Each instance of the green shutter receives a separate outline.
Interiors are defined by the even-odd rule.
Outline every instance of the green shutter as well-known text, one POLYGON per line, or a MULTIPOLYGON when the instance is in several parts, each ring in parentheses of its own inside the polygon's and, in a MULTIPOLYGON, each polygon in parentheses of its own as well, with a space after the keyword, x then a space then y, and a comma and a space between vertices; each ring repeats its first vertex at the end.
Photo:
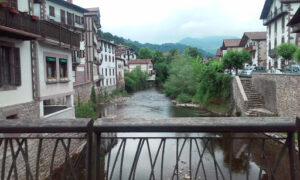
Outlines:
POLYGON ((56 58, 52 57, 46 57, 46 61, 50 61, 55 62, 56 60, 56 58))
POLYGON ((14 64, 15 80, 15 84, 16 86, 20 86, 21 84, 21 72, 20 57, 20 49, 18 48, 14 48, 14 64))
POLYGON ((60 57, 59 62, 63 63, 67 63, 67 59, 63 59, 61 58, 60 57))

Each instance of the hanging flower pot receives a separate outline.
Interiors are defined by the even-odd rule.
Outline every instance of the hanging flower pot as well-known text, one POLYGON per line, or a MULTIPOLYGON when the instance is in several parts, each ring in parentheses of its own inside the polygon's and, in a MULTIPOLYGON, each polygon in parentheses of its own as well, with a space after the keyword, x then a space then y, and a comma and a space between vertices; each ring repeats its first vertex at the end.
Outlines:
POLYGON ((26 16, 28 16, 28 12, 24 12, 22 13, 26 16))
POLYGON ((0 6, 3 7, 7 7, 7 2, 0 2, 0 6))
POLYGON ((10 13, 17 14, 19 14, 19 11, 15 8, 11 8, 9 9, 10 13))
POLYGON ((38 19, 39 21, 39 17, 34 15, 32 15, 32 19, 37 21, 38 19))

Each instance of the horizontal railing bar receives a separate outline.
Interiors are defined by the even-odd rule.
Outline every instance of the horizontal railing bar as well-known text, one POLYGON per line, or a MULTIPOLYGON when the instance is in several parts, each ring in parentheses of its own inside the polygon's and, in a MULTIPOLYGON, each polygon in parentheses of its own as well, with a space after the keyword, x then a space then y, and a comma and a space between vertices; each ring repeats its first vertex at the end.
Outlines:
POLYGON ((286 140, 287 138, 263 137, 101 137, 101 139, 134 139, 132 140, 137 139, 243 139, 254 140, 258 139, 273 140, 286 140))
POLYGON ((35 140, 46 139, 63 139, 61 140, 70 139, 75 139, 82 140, 87 138, 85 137, 64 137, 58 136, 60 137, 1 137, 0 140, 4 140, 9 139, 7 140, 12 139, 18 139, 22 140, 27 139, 35 140))
POLYGON ((215 132, 272 132, 296 132, 296 120, 292 118, 284 117, 201 117, 199 118, 181 118, 151 119, 124 119, 104 118, 96 120, 94 124, 94 131, 97 132, 215 132))
POLYGON ((93 125, 93 120, 89 119, 60 119, 56 120, 44 119, 31 119, 33 120, 25 119, 16 119, 12 120, 0 120, 0 133, 57 133, 86 132, 88 131, 89 127, 93 125))

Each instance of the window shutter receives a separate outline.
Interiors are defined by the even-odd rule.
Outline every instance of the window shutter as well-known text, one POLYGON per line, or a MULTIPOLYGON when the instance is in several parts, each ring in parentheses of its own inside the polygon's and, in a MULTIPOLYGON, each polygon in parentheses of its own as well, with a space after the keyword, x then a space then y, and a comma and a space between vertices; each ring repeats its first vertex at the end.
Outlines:
POLYGON ((14 48, 14 66, 15 80, 15 84, 16 86, 20 86, 21 84, 21 72, 20 57, 20 49, 18 48, 14 48))
POLYGON ((3 84, 3 80, 1 79, 3 79, 2 74, 3 74, 2 69, 2 56, 3 58, 2 53, 2 48, 0 45, 0 88, 3 84))

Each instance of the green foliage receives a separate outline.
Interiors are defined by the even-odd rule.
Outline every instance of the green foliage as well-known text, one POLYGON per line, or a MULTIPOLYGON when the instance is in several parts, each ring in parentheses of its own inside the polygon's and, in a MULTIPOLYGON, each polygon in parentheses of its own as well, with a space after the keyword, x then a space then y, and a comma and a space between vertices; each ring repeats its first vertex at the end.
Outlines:
POLYGON ((127 92, 133 92, 139 90, 145 89, 147 86, 147 80, 148 78, 147 73, 142 71, 140 67, 137 67, 137 68, 130 72, 126 72, 125 75, 125 88, 127 92))
POLYGON ((202 55, 201 52, 195 47, 187 46, 186 48, 185 46, 184 53, 185 55, 190 56, 195 58, 200 57, 201 59, 202 55))
POLYGON ((86 103, 81 103, 75 107, 75 114, 76 118, 91 118, 95 120, 96 118, 97 120, 97 115, 95 111, 94 110, 93 104, 90 102, 86 103))
POLYGON ((241 69, 243 68, 243 64, 250 61, 251 59, 251 55, 249 51, 245 50, 239 51, 233 50, 229 50, 223 57, 223 63, 224 69, 230 69, 235 68, 237 71, 237 69, 241 69))
POLYGON ((177 96, 176 101, 180 102, 181 103, 188 103, 192 101, 192 97, 189 95, 185 93, 181 93, 181 94, 177 96))
POLYGON ((294 56, 294 59, 299 62, 300 62, 300 47, 298 47, 293 56, 294 56))
POLYGON ((169 73, 170 74, 165 84, 163 85, 165 93, 169 96, 178 100, 185 101, 189 100, 186 96, 192 97, 191 99, 194 103, 207 104, 222 104, 227 100, 230 95, 231 85, 231 81, 232 77, 223 73, 223 66, 222 62, 217 61, 213 61, 203 64, 201 58, 195 58, 191 56, 183 55, 185 56, 177 56, 174 61, 170 64, 169 73))
POLYGON ((275 52, 277 55, 282 57, 286 60, 290 60, 294 57, 293 56, 297 49, 297 46, 294 45, 289 43, 283 43, 276 47, 275 52))
POLYGON ((90 101, 94 107, 95 108, 97 104, 97 100, 96 95, 95 88, 96 87, 92 86, 90 97, 90 101))
POLYGON ((153 53, 151 49, 147 48, 140 48, 138 52, 138 59, 152 59, 153 53))

